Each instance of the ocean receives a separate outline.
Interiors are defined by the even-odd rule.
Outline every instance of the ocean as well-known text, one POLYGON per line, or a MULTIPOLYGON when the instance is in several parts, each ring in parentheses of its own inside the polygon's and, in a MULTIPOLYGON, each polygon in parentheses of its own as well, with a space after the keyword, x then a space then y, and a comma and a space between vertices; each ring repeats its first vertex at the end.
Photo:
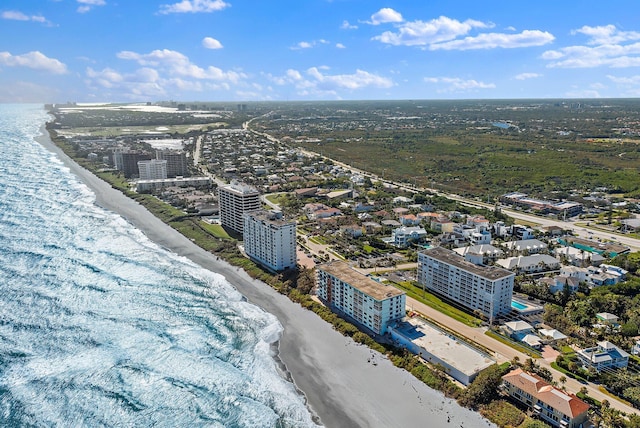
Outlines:
POLYGON ((282 376, 275 361, 272 344, 278 339, 283 329, 275 317, 246 301, 224 278, 158 246, 120 216, 95 205, 95 195, 54 154, 34 140, 49 117, 41 105, 0 105, 0 334, 0 426, 181 427, 315 427, 302 395, 282 376))

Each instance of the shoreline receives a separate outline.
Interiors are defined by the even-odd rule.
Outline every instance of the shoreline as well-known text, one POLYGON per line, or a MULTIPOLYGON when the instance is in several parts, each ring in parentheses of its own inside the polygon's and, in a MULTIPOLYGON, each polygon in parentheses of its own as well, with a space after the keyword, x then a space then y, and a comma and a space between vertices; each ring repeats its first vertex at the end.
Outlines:
POLYGON ((255 280, 239 268, 235 267, 207 252, 150 213, 145 208, 69 158, 52 141, 44 125, 36 141, 57 155, 78 179, 94 192, 96 205, 120 215, 155 243, 179 255, 186 257, 204 268, 221 275, 251 303, 276 316, 283 328, 280 339, 272 345, 274 352, 274 361, 283 378, 292 382, 298 392, 302 394, 313 418, 328 427, 391 427, 424 426, 426 420, 431 428, 450 425, 493 426, 479 414, 460 406, 453 400, 430 388, 406 371, 396 367, 384 356, 340 334, 314 313, 303 308, 261 281, 255 280))

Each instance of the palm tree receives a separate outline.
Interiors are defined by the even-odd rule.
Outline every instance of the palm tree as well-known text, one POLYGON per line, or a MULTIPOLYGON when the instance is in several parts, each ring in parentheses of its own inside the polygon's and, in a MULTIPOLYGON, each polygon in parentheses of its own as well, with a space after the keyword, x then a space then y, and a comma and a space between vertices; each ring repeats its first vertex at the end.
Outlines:
POLYGON ((559 378, 559 382, 560 382, 562 386, 562 390, 566 390, 565 382, 566 384, 567 380, 567 379, 564 375, 559 378))

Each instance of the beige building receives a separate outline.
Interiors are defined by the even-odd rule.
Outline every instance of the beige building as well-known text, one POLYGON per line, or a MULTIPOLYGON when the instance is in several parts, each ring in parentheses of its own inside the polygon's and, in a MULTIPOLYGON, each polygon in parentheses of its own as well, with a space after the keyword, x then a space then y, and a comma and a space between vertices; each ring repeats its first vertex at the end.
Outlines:
POLYGON ((219 193, 220 221, 223 226, 231 229, 241 234, 243 233, 244 223, 243 213, 257 210, 261 208, 260 196, 258 191, 254 187, 234 181, 230 185, 219 187, 219 193))
POLYGON ((503 376, 503 388, 511 397, 530 408, 534 414, 545 422, 557 427, 570 428, 583 428, 588 426, 588 415, 589 405, 575 396, 552 386, 535 374, 530 374, 518 368, 503 376))
POLYGON ((385 334, 390 322, 405 317, 406 294, 391 285, 384 285, 358 272, 342 261, 334 261, 316 267, 317 273, 317 296, 332 309, 345 314, 361 325, 377 334, 385 334))

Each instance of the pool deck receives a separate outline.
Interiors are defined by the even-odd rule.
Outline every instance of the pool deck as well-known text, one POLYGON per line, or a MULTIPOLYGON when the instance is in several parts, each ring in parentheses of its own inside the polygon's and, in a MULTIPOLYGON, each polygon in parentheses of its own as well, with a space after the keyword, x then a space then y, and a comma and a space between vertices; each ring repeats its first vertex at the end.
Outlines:
POLYGON ((516 311, 521 314, 532 314, 539 313, 544 311, 543 307, 539 305, 530 303, 530 302, 514 297, 511 304, 512 309, 516 311), (520 306, 515 306, 514 303, 518 305, 520 306))

